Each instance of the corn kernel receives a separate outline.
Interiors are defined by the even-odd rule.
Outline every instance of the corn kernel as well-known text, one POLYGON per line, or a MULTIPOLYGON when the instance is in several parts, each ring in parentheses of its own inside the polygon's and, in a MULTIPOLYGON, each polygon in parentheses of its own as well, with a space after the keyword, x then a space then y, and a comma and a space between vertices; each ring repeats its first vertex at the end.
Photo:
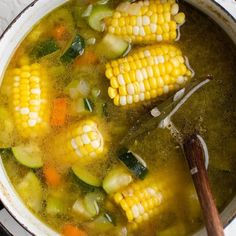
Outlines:
POLYGON ((178 13, 178 14, 174 16, 174 21, 175 19, 176 23, 181 25, 182 24, 185 22, 185 14, 182 12, 178 13))

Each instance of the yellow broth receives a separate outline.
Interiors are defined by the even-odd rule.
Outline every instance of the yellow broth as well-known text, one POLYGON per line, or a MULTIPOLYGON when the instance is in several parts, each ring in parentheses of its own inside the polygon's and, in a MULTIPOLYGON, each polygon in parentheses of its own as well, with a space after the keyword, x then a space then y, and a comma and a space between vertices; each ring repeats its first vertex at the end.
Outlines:
MULTIPOLYGON (((85 220, 73 212, 72 207, 75 201, 94 189, 83 185, 63 162, 58 161, 55 150, 52 144, 58 134, 84 117, 91 116, 96 116, 101 124, 103 132, 107 137, 106 143, 108 151, 104 159, 93 163, 89 166, 91 173, 95 172, 102 179, 112 167, 120 165, 115 151, 122 138, 139 117, 160 101, 140 103, 136 105, 123 108, 115 106, 107 94, 108 80, 104 77, 106 59, 100 58, 99 64, 78 66, 71 64, 62 64, 59 59, 61 52, 55 52, 38 60, 46 69, 53 87, 50 94, 54 98, 64 96, 64 88, 69 84, 71 80, 83 78, 89 83, 90 87, 94 87, 100 90, 100 95, 95 98, 89 95, 95 106, 92 114, 80 115, 68 114, 66 122, 62 128, 52 128, 46 137, 35 139, 43 153, 43 162, 55 165, 62 178, 60 185, 57 189, 46 184, 42 168, 33 170, 40 180, 43 187, 43 195, 42 208, 35 215, 55 230, 61 232, 63 225, 67 223, 74 224, 85 230, 90 235, 125 235, 126 229, 129 235, 188 235, 198 230, 203 224, 201 213, 197 198, 182 151, 171 136, 169 131, 156 128, 144 136, 138 138, 132 146, 132 150, 143 158, 147 164, 149 171, 148 175, 156 179, 156 182, 168 182, 168 186, 163 193, 164 202, 159 214, 139 225, 138 229, 133 229, 120 209, 109 196, 105 194, 105 199, 101 206, 100 212, 108 212, 114 219, 114 225, 107 227, 93 224, 93 219, 85 220), (64 206, 63 214, 48 214, 45 209, 48 195, 60 196, 64 206)), ((208 172, 211 185, 218 209, 222 211, 236 193, 236 174, 235 170, 236 164, 235 156, 236 152, 236 96, 235 92, 236 60, 236 51, 235 47, 226 34, 213 22, 206 16, 184 2, 179 5, 186 15, 187 22, 181 27, 181 37, 177 44, 189 58, 190 63, 196 74, 194 80, 211 73, 214 77, 214 80, 190 99, 177 113, 174 117, 174 122, 181 131, 189 133, 197 129, 204 138, 207 144, 210 158, 208 172)), ((104 34, 93 31, 80 15, 85 10, 87 1, 71 1, 55 10, 39 22, 21 44, 12 58, 7 70, 2 89, 0 101, 2 105, 9 109, 8 93, 4 91, 9 81, 8 74, 13 68, 21 66, 28 60, 35 62, 34 58, 28 54, 39 40, 51 38, 54 27, 66 19, 67 32, 60 41, 61 48, 66 48, 73 35, 77 32, 86 39, 96 37, 98 43, 104 34), (60 11, 66 11, 65 19, 61 18, 60 11)), ((19 184, 30 169, 18 163, 12 155, 3 156, 4 165, 14 186, 19 184)), ((26 141, 15 132, 13 145, 18 145, 26 141)), ((85 50, 94 51, 97 44, 86 46, 85 50)), ((116 6, 119 1, 114 0, 109 3, 111 7, 116 6)), ((104 192, 101 188, 95 191, 104 192)))

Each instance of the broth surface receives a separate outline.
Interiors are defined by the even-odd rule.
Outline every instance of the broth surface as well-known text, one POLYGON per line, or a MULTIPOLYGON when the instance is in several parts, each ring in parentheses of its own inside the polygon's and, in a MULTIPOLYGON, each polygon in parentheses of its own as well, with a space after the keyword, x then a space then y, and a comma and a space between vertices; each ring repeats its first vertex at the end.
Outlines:
MULTIPOLYGON (((43 189, 42 196, 42 206, 38 212, 32 211, 35 215, 55 230, 61 233, 63 225, 69 222, 82 228, 90 235, 125 235, 127 229, 127 235, 169 235, 189 235, 198 230, 203 224, 200 208, 188 168, 181 150, 171 135, 169 131, 158 128, 151 130, 144 136, 138 137, 130 149, 136 153, 146 162, 149 170, 148 175, 163 183, 168 183, 162 198, 166 199, 161 213, 140 225, 137 229, 133 229, 120 209, 101 188, 92 188, 81 182, 63 162, 58 161, 57 151, 66 148, 66 144, 60 143, 57 139, 60 135, 83 118, 92 116, 97 118, 106 141, 107 151, 104 162, 102 159, 89 165, 90 172, 103 179, 111 168, 120 165, 116 151, 119 142, 136 120, 161 101, 146 102, 123 108, 115 106, 107 93, 109 82, 105 77, 105 65, 107 61, 103 58, 96 64, 91 63, 77 66, 73 64, 64 64, 60 62, 60 52, 57 51, 40 59, 36 59, 30 54, 37 43, 51 37, 52 28, 66 19, 66 26, 69 30, 60 41, 60 46, 66 48, 73 34, 78 33, 86 40, 96 37, 98 43, 104 34, 92 30, 80 15, 86 8, 87 1, 73 1, 69 2, 55 10, 39 22, 21 44, 13 56, 7 69, 0 95, 0 105, 5 107, 10 111, 8 84, 11 83, 10 76, 11 70, 22 65, 27 61, 39 61, 49 75, 51 87, 50 96, 54 98, 65 96, 65 87, 74 79, 84 79, 94 91, 99 91, 99 96, 88 95, 94 106, 92 113, 79 114, 75 115, 70 110, 64 125, 58 128, 51 128, 49 133, 45 137, 33 139, 42 151, 44 163, 55 166, 61 177, 60 187, 47 186, 44 175, 44 170, 41 168, 32 170, 39 179, 43 189), (105 197, 100 207, 100 212, 107 213, 112 216, 112 225, 95 225, 91 219, 84 219, 73 211, 73 205, 78 198, 83 198, 88 192, 101 192, 105 197), (63 210, 49 214, 46 209, 49 196, 59 199, 58 205, 63 204, 63 210)), ((212 189, 219 211, 223 210, 236 194, 236 158, 236 92, 236 48, 225 33, 213 22, 209 18, 186 3, 181 2, 180 8, 186 15, 186 22, 181 28, 181 38, 176 44, 188 58, 191 65, 195 72, 194 81, 211 73, 215 77, 210 83, 195 94, 188 101, 175 115, 173 121, 178 128, 185 133, 189 133, 197 129, 207 144, 210 158, 208 172, 212 189)), ((19 164, 11 152, 3 155, 4 165, 11 181, 16 188, 31 168, 19 164)), ((30 142, 14 131, 12 146, 30 142)), ((85 50, 95 51, 96 45, 86 45, 85 50)), ((120 1, 112 0, 108 4, 114 8, 120 1)))

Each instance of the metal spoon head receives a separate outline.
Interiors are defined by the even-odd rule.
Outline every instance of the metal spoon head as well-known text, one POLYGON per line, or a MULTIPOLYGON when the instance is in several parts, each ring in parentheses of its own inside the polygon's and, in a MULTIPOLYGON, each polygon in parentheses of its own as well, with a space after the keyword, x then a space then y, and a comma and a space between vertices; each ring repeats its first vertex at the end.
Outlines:
POLYGON ((172 116, 188 101, 190 97, 194 94, 201 88, 212 80, 214 78, 210 75, 201 78, 201 79, 190 84, 185 88, 181 89, 176 93, 157 107, 156 105, 149 113, 143 115, 129 130, 123 139, 121 140, 120 145, 122 148, 123 146, 127 147, 133 143, 135 139, 139 136, 144 135, 151 130, 158 127, 161 128, 166 128, 170 125, 172 116), (157 116, 154 117, 152 114, 153 109, 156 109, 157 116))

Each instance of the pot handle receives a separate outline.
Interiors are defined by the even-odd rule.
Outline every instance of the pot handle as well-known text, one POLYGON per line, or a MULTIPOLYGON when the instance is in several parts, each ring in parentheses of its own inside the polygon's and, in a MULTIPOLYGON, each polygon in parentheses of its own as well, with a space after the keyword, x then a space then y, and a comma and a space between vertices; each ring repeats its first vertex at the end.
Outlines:
POLYGON ((1 202, 0 200, 0 235, 3 236, 33 236, 22 227, 7 210, 1 202))

